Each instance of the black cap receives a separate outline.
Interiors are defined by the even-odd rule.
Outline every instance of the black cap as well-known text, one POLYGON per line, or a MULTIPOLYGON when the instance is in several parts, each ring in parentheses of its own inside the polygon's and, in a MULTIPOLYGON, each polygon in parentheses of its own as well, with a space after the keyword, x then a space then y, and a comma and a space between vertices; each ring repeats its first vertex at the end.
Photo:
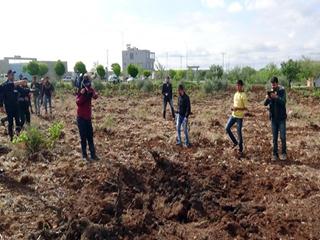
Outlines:
POLYGON ((17 72, 11 69, 9 71, 8 69, 7 75, 14 74, 17 72))
POLYGON ((237 83, 237 85, 244 86, 244 82, 242 80, 238 80, 237 83))

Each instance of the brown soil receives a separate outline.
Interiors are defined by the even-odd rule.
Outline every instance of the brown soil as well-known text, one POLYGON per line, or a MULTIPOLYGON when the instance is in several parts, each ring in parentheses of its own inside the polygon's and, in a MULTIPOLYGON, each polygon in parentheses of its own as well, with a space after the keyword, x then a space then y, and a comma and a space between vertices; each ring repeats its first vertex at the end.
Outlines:
MULTIPOLYGON (((232 91, 209 98, 191 97, 193 114, 190 120, 190 138, 193 144, 191 149, 175 147, 175 131, 173 122, 162 120, 160 96, 119 97, 99 98, 94 107, 95 142, 101 161, 86 164, 81 159, 78 132, 75 122, 74 100, 72 96, 57 101, 55 112, 59 112, 55 118, 65 123, 64 137, 52 152, 42 152, 41 156, 17 157, 20 151, 16 147, 0 148, 0 167, 6 169, 6 174, 0 178, 0 239, 63 239, 67 240, 106 239, 320 239, 320 162, 319 101, 303 98, 293 93, 289 95, 288 110, 289 114, 287 135, 289 159, 285 162, 271 162, 271 133, 267 110, 261 105, 265 93, 257 88, 250 96, 250 112, 244 121, 245 156, 239 160, 224 132, 224 126, 228 118, 232 97, 232 91)), ((53 120, 49 119, 34 119, 43 129, 53 120)), ((2 144, 7 141, 6 136, 0 136, 2 144)))

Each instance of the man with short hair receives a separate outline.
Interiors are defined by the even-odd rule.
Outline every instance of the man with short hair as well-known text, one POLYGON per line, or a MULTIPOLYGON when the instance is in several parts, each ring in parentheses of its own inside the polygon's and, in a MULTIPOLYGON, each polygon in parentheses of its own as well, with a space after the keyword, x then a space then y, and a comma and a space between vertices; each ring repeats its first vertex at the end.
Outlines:
POLYGON ((35 114, 40 115, 41 101, 42 84, 39 82, 37 82, 37 77, 35 76, 34 75, 32 81, 31 85, 31 89, 34 89, 33 96, 33 101, 35 110, 35 114))
POLYGON ((23 89, 19 86, 18 85, 23 83, 25 81, 14 81, 14 75, 16 72, 10 69, 7 73, 7 81, 5 82, 1 85, 0 98, 0 112, 4 112, 3 105, 5 106, 5 111, 7 115, 8 127, 8 133, 12 142, 13 138, 13 125, 15 120, 16 128, 16 132, 19 133, 21 129, 20 121, 19 119, 19 115, 18 100, 19 92, 23 91, 23 89))
POLYGON ((247 97, 245 92, 244 91, 244 84, 242 80, 238 80, 236 85, 237 91, 234 96, 233 103, 232 111, 232 115, 229 119, 226 126, 226 131, 227 133, 234 145, 234 148, 238 146, 239 147, 239 151, 240 157, 243 153, 243 138, 242 134, 243 120, 245 113, 247 109, 247 97), (236 124, 237 122, 237 127, 238 141, 235 137, 231 130, 231 129, 235 123, 236 124))
POLYGON ((166 77, 165 82, 164 82, 162 87, 163 103, 163 118, 166 119, 166 110, 167 104, 168 102, 171 110, 173 120, 174 118, 175 120, 175 116, 173 104, 172 83, 171 85, 170 81, 170 77, 166 77))
POLYGON ((280 131, 280 137, 282 145, 282 160, 287 160, 286 133, 286 121, 287 117, 286 108, 286 92, 284 87, 279 85, 279 81, 277 77, 272 77, 270 81, 272 86, 272 90, 268 92, 264 105, 269 106, 270 118, 272 127, 273 141, 273 160, 275 161, 279 160, 278 147, 278 136, 280 131))
POLYGON ((185 145, 186 147, 190 147, 189 137, 188 134, 188 120, 189 116, 191 113, 191 105, 189 96, 185 93, 185 91, 184 87, 181 83, 178 87, 178 92, 179 96, 178 101, 178 107, 179 111, 177 114, 177 145, 181 146, 182 145, 181 136, 181 127, 183 126, 185 138, 185 145))

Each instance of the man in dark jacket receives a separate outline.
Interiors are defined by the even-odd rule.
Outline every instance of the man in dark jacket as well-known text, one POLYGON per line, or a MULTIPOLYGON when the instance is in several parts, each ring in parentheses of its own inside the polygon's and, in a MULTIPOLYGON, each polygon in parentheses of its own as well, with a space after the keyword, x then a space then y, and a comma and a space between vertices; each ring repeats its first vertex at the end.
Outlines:
POLYGON ((49 79, 48 75, 47 78, 46 76, 42 85, 42 89, 41 94, 42 94, 41 98, 44 102, 45 112, 46 116, 48 113, 48 104, 49 106, 49 110, 51 115, 52 113, 52 97, 54 90, 54 88, 52 84, 50 83, 49 79))
POLYGON ((41 101, 42 90, 42 86, 40 82, 37 82, 37 77, 35 76, 34 75, 32 81, 31 85, 31 89, 34 89, 33 96, 33 100, 35 112, 35 114, 40 115, 41 101))
POLYGON ((173 104, 172 83, 171 85, 170 80, 170 78, 168 77, 166 77, 165 82, 162 87, 163 103, 163 118, 166 119, 166 110, 167 104, 168 102, 171 110, 171 111, 173 119, 175 119, 175 116, 173 104))
POLYGON ((18 102, 20 121, 20 125, 22 129, 25 123, 27 123, 29 126, 30 124, 31 118, 30 109, 31 103, 30 99, 31 91, 29 87, 28 89, 27 78, 24 78, 25 82, 22 87, 22 88, 19 93, 18 98, 18 102))
POLYGON ((287 117, 286 108, 286 93, 284 87, 280 86, 278 82, 278 77, 272 77, 271 79, 272 89, 273 90, 269 91, 264 104, 265 106, 269 106, 271 125, 272 125, 273 143, 273 160, 275 161, 279 160, 278 147, 278 136, 280 131, 280 137, 282 145, 282 160, 287 160, 286 135, 286 121, 287 117))
POLYGON ((0 112, 4 112, 3 106, 4 104, 6 115, 7 113, 8 129, 8 133, 12 142, 13 138, 13 126, 15 120, 16 128, 16 132, 19 133, 21 129, 21 126, 19 118, 18 98, 19 92, 20 92, 24 91, 21 87, 16 85, 22 84, 23 81, 14 82, 14 77, 15 71, 11 70, 9 70, 7 74, 7 81, 5 82, 1 85, 0 98, 0 112))
POLYGON ((81 141, 82 154, 83 160, 87 160, 88 156, 87 155, 87 144, 88 142, 90 153, 90 160, 99 160, 96 154, 94 143, 93 135, 92 116, 92 99, 96 99, 99 97, 95 91, 91 86, 91 81, 89 76, 85 74, 82 84, 81 88, 77 95, 76 103, 78 107, 77 112, 77 122, 79 130, 81 141))
POLYGON ((181 127, 182 125, 184 129, 185 139, 185 145, 186 147, 190 147, 190 145, 188 133, 188 118, 191 113, 191 105, 189 96, 185 93, 184 86, 180 84, 178 88, 179 97, 178 102, 178 108, 179 110, 177 118, 177 145, 181 146, 182 143, 181 138, 181 127))

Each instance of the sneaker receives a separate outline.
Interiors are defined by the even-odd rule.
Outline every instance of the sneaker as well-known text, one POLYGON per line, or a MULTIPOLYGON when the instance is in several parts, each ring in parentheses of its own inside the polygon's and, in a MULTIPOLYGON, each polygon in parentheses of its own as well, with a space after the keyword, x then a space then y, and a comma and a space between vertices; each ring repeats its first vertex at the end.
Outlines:
POLYGON ((0 177, 4 175, 5 171, 4 169, 0 169, 0 177))
POLYGON ((279 157, 277 155, 273 155, 272 160, 272 161, 276 162, 274 161, 279 161, 279 157))
POLYGON ((281 159, 281 160, 286 161, 287 159, 287 154, 282 154, 281 159))
POLYGON ((185 144, 185 148, 191 148, 192 146, 190 143, 189 144, 185 144))
POLYGON ((88 157, 84 156, 82 158, 83 161, 88 161, 88 157))
POLYGON ((182 146, 182 144, 178 142, 177 141, 176 146, 182 146))

